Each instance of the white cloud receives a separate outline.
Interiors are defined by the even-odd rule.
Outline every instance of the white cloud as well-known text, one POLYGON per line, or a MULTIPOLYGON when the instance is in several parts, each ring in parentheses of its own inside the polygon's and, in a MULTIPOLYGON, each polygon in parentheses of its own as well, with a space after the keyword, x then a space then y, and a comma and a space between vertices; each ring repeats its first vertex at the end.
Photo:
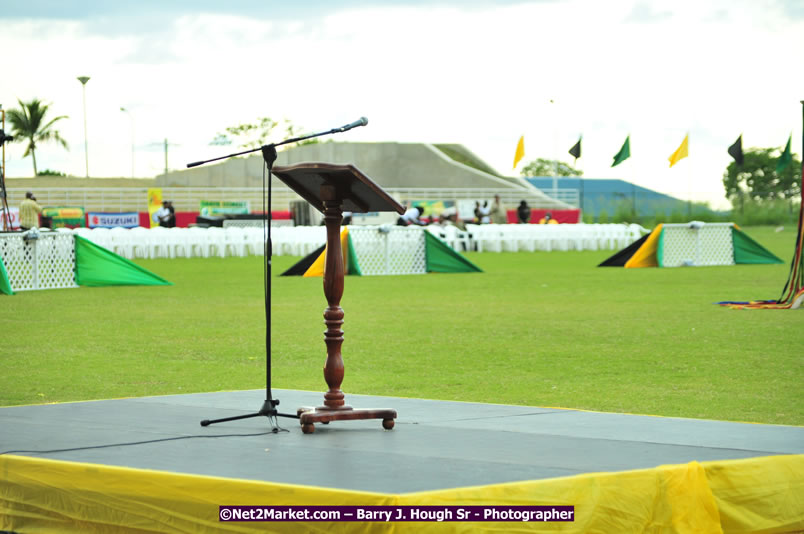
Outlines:
MULTIPOLYGON (((0 85, 0 98, 6 109, 34 96, 53 102, 54 113, 71 115, 60 129, 71 145, 71 152, 43 145, 39 152, 39 166, 84 175, 81 87, 75 76, 91 75, 86 91, 91 175, 129 175, 132 124, 119 106, 130 108, 136 130, 138 175, 159 174, 165 162, 160 147, 150 145, 169 138, 171 168, 227 150, 207 144, 227 126, 266 116, 289 119, 311 131, 328 129, 367 115, 371 124, 337 138, 350 141, 459 142, 467 146, 503 173, 513 173, 510 168, 517 139, 524 133, 528 160, 540 157, 571 158, 566 152, 582 132, 584 153, 579 163, 587 177, 617 177, 678 196, 715 200, 722 197, 721 174, 730 160, 725 150, 741 132, 746 146, 779 146, 793 130, 800 140, 800 104, 804 82, 794 54, 804 49, 804 20, 790 16, 789 4, 722 0, 665 2, 568 0, 563 2, 473 3, 471 9, 454 2, 431 6, 359 2, 315 16, 308 10, 275 18, 199 13, 160 19, 158 24, 125 26, 118 17, 88 21, 6 20, 0 44, 6 59, 0 85), (690 157, 669 170, 667 158, 690 132, 690 157), (632 159, 612 170, 612 158, 630 133, 632 159), (97 28, 122 28, 118 33, 97 28)), ((8 176, 30 175, 31 165, 18 145, 8 150, 8 176)))

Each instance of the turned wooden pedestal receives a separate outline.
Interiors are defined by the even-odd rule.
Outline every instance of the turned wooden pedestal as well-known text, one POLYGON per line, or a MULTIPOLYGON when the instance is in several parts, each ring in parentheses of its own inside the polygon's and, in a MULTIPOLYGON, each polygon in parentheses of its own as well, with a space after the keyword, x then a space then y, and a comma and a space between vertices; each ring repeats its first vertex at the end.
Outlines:
POLYGON ((327 424, 332 421, 367 419, 382 419, 382 427, 389 430, 394 427, 394 420, 397 416, 396 411, 388 409, 355 409, 345 404, 344 395, 340 388, 344 377, 344 366, 341 351, 343 340, 343 333, 342 329, 344 314, 340 304, 344 289, 344 263, 340 237, 343 198, 337 186, 325 183, 320 186, 320 198, 323 202, 323 211, 327 234, 327 243, 323 287, 328 306, 324 312, 324 321, 328 329, 324 332, 327 356, 324 368, 324 377, 329 389, 324 396, 324 405, 314 408, 299 408, 298 413, 303 432, 307 434, 315 432, 314 423, 327 424))

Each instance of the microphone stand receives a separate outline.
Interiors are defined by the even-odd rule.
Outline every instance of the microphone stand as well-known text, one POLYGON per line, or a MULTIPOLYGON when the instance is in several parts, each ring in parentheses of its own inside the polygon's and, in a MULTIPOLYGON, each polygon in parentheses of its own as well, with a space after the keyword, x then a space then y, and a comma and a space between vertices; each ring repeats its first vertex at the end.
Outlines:
MULTIPOLYGON (((280 413, 276 408, 280 403, 279 399, 273 398, 271 390, 271 268, 272 251, 271 230, 271 182, 273 165, 277 157, 276 147, 316 137, 344 132, 356 127, 366 125, 368 121, 364 116, 361 119, 345 126, 318 133, 306 135, 262 146, 261 147, 206 160, 187 164, 187 169, 215 161, 226 159, 245 154, 261 151, 266 165, 268 174, 267 183, 267 205, 264 209, 263 225, 265 238, 265 248, 264 281, 265 293, 264 297, 266 328, 265 346, 266 350, 266 397, 261 408, 257 412, 212 420, 206 419, 199 423, 205 427, 213 424, 256 417, 267 417, 270 421, 273 433, 286 430, 279 427, 277 417, 283 417, 299 419, 300 415, 280 413)), ((263 184, 263 198, 265 201, 265 178, 263 184)))

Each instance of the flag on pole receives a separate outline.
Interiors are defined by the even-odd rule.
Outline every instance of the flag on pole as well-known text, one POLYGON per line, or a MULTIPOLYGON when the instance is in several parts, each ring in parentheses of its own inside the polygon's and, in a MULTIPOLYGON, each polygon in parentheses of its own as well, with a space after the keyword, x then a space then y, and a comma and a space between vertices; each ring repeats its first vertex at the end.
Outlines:
POLYGON ((668 158, 670 163, 670 167, 674 166, 677 162, 686 157, 688 157, 688 142, 689 134, 687 134, 681 144, 672 155, 668 158))
POLYGON ((520 137, 517 145, 514 160, 513 168, 515 169, 520 160, 524 157, 525 153, 524 144, 524 135, 520 137))
POLYGON ((572 147, 568 150, 569 154, 573 156, 577 163, 577 159, 581 157, 581 144, 582 136, 573 147, 572 145, 572 147))
POLYGON ((728 153, 735 161, 738 166, 742 166, 744 162, 744 157, 742 147, 742 135, 740 135, 735 142, 728 149, 728 153))
POLYGON ((620 150, 614 157, 614 161, 611 167, 615 167, 630 157, 630 134, 626 139, 620 150))
POLYGON ((777 161, 776 168, 776 174, 783 172, 792 161, 791 143, 792 139, 792 133, 788 140, 785 148, 783 153, 777 161))

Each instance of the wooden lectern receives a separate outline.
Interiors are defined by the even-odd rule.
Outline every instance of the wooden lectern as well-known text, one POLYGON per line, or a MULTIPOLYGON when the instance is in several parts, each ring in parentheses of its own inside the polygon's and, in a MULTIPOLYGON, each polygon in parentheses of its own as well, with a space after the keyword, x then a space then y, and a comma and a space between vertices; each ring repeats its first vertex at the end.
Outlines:
POLYGON ((319 422, 326 424, 337 420, 381 419, 384 429, 393 429, 396 411, 389 409, 365 409, 357 410, 345 404, 344 394, 340 389, 344 376, 344 367, 341 351, 343 340, 343 311, 340 304, 344 289, 344 266, 340 236, 343 210, 357 213, 393 211, 403 214, 405 209, 369 178, 353 166, 318 163, 302 163, 290 166, 274 166, 271 172, 323 214, 327 233, 327 243, 323 286, 328 306, 324 312, 327 329, 324 333, 327 355, 324 371, 324 377, 329 389, 324 396, 324 405, 313 409, 300 408, 298 412, 303 433, 314 433, 314 423, 319 422))

